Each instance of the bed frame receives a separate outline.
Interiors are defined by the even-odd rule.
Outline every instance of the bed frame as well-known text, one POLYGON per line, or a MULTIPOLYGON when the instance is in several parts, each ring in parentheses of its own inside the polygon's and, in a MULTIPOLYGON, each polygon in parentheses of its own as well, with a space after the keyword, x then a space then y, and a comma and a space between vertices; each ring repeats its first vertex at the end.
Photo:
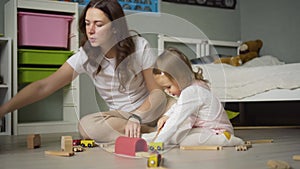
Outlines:
MULTIPOLYGON (((165 43, 169 42, 176 43, 191 44, 196 46, 196 57, 201 57, 209 55, 211 50, 210 49, 215 46, 222 47, 231 47, 236 49, 238 54, 240 44, 243 42, 239 41, 235 42, 231 41, 222 41, 216 40, 198 39, 192 38, 174 37, 170 37, 163 35, 159 34, 161 35, 158 35, 158 49, 159 51, 163 51, 165 44, 165 43)), ((222 102, 251 102, 272 101, 300 101, 300 89, 288 90, 290 89, 274 89, 276 90, 271 90, 263 93, 248 97, 241 99, 221 99, 222 102)))

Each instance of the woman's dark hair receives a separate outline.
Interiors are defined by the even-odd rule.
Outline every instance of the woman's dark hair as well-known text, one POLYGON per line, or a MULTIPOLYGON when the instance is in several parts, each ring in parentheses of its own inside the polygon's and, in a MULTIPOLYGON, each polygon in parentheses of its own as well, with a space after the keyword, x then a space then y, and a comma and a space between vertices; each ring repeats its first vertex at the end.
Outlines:
POLYGON ((99 9, 105 13, 112 23, 112 27, 115 31, 115 37, 117 41, 115 48, 117 49, 116 64, 116 68, 124 59, 135 51, 135 45, 130 35, 125 17, 124 12, 117 0, 91 0, 87 5, 82 12, 82 14, 79 19, 79 28, 81 35, 81 45, 85 50, 89 58, 90 65, 98 65, 96 75, 101 71, 101 66, 98 60, 99 54, 103 54, 99 47, 92 47, 89 42, 86 32, 86 24, 85 20, 86 16, 86 13, 89 8, 95 8, 99 9))

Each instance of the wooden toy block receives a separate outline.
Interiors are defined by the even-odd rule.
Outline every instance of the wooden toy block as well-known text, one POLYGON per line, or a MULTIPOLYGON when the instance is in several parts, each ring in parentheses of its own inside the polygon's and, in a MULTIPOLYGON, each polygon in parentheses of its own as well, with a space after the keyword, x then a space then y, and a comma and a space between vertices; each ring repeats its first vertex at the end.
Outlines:
POLYGON ((235 146, 235 149, 238 151, 246 151, 253 146, 250 144, 245 144, 243 145, 239 145, 235 146))
POLYGON ((59 151, 45 151, 45 154, 48 155, 60 156, 69 157, 74 155, 74 152, 59 151))
POLYGON ((183 150, 221 150, 224 148, 221 146, 180 146, 180 149, 183 150))
POLYGON ((39 148, 41 145, 41 138, 39 134, 31 134, 27 136, 27 148, 32 149, 39 148))
POLYGON ((272 143, 275 141, 272 139, 262 139, 260 140, 250 140, 245 142, 245 144, 255 144, 268 143, 272 143))
POLYGON ((133 138, 122 136, 121 136, 117 138, 115 144, 115 153, 118 154, 131 156, 135 156, 136 152, 147 152, 148 150, 147 142, 144 139, 140 138, 133 138))
POLYGON ((299 161, 300 159, 300 155, 294 155, 293 158, 293 160, 295 160, 299 161))
POLYGON ((287 162, 279 160, 270 160, 267 162, 267 166, 271 169, 289 169, 291 168, 289 164, 287 162))
POLYGON ((73 152, 73 141, 72 136, 62 136, 61 139, 61 150, 67 152, 73 152))
POLYGON ((154 154, 151 152, 136 152, 135 155, 137 157, 149 158, 151 154, 154 154))

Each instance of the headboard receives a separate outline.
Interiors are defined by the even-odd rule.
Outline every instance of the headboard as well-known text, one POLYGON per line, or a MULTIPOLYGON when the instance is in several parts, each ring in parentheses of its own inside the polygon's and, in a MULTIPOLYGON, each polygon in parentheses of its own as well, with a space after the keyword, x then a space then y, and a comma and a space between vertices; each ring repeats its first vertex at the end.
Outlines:
POLYGON ((206 56, 213 54, 217 54, 213 52, 215 47, 219 47, 234 48, 236 51, 237 56, 239 53, 239 48, 242 42, 240 41, 224 41, 216 40, 200 39, 192 38, 176 37, 172 37, 160 34, 158 36, 158 49, 159 51, 163 51, 165 47, 165 43, 168 42, 180 43, 187 44, 191 44, 196 46, 195 52, 196 54, 197 59, 198 58, 206 56))

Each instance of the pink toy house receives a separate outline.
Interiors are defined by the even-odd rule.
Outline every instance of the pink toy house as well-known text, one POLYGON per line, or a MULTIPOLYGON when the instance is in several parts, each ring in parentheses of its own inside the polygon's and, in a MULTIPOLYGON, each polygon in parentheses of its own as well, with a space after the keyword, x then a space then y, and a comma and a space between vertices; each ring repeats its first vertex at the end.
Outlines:
POLYGON ((144 139, 140 138, 133 138, 122 136, 121 136, 117 138, 115 144, 115 153, 118 154, 133 156, 135 156, 135 153, 138 152, 147 152, 148 150, 147 142, 144 139))

